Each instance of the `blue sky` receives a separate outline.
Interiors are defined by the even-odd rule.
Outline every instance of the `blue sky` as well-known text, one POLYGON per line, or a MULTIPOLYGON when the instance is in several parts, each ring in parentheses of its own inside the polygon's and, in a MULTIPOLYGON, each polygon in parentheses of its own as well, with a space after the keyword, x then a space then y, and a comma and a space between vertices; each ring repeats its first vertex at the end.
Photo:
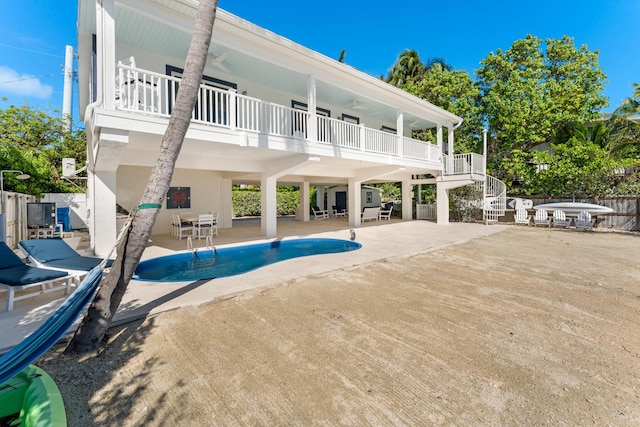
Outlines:
MULTIPOLYGON (((385 75, 404 49, 416 49, 424 61, 432 57, 442 57, 456 69, 466 69, 472 76, 483 58, 499 49, 506 50, 515 41, 531 34, 540 38, 559 38, 565 34, 574 38, 576 45, 586 44, 590 50, 600 50, 599 63, 609 80, 604 90, 610 104, 606 111, 612 111, 625 98, 632 95, 632 82, 640 83, 640 56, 637 48, 640 43, 640 0, 595 0, 518 2, 463 0, 453 2, 422 0, 407 0, 402 3, 370 0, 306 2, 283 0, 271 2, 252 0, 219 0, 219 7, 267 29, 336 59, 342 49, 346 49, 345 63, 375 76, 385 75)), ((16 2, 1 0, 0 5, 0 97, 8 98, 8 102, 0 101, 0 108, 27 103, 34 107, 52 112, 62 108, 63 73, 65 45, 76 47, 77 5, 75 1, 27 0, 16 2)), ((77 106, 77 88, 74 88, 74 119, 78 121, 77 106)))

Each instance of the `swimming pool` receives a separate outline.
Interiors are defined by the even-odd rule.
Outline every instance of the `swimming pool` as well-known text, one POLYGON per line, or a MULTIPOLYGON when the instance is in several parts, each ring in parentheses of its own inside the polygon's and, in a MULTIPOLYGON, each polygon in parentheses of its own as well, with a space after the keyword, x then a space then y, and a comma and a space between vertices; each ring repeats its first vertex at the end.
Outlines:
POLYGON ((214 249, 207 249, 180 253, 151 259, 140 262, 133 277, 135 280, 162 282, 191 281, 233 276, 284 260, 300 257, 323 254, 347 252, 359 249, 361 244, 348 240, 321 238, 304 238, 214 249))

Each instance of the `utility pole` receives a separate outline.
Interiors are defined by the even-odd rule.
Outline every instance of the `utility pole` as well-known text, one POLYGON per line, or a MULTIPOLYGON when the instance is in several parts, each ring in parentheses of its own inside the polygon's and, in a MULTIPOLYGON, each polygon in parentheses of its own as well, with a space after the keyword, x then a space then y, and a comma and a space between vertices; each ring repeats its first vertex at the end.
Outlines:
POLYGON ((70 130, 72 122, 72 105, 73 83, 73 75, 74 77, 73 64, 74 54, 72 46, 68 45, 67 44, 65 54, 64 78, 63 101, 62 112, 66 130, 70 130))

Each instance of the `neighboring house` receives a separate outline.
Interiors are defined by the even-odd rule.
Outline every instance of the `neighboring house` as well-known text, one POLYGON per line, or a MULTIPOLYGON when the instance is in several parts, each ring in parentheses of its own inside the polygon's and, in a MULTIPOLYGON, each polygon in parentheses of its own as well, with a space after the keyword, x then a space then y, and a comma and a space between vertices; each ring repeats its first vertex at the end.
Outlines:
MULTIPOLYGON (((347 185, 349 212, 361 211, 360 186, 365 183, 402 182, 402 200, 411 200, 414 183, 437 183, 438 187, 438 223, 448 223, 448 189, 484 179, 484 163, 479 155, 466 154, 454 157, 454 129, 462 123, 461 118, 375 78, 226 12, 218 8, 209 55, 196 108, 173 174, 169 204, 163 206, 152 233, 170 233, 170 216, 175 205, 188 206, 192 212, 219 211, 221 227, 232 227, 231 189, 233 184, 257 184, 262 188, 261 229, 264 237, 276 236, 276 186, 282 184, 300 186, 304 220, 308 222, 310 186, 347 185), (411 130, 435 128, 437 139, 428 143, 411 139, 411 130)), ((194 0, 79 0, 78 21, 78 75, 81 118, 85 121, 88 140, 88 200, 91 246, 99 256, 111 249, 117 234, 116 203, 129 211, 138 204, 155 160, 174 102, 195 19, 197 4, 194 0)), ((404 220, 412 219, 412 203, 403 203, 401 215, 404 220)), ((360 216, 349 215, 350 226, 360 226, 360 216)))

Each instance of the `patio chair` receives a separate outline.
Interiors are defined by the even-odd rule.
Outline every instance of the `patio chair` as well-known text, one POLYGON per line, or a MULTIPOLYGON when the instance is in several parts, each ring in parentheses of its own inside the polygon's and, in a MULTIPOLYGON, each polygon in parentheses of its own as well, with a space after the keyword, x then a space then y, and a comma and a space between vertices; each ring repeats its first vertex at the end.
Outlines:
POLYGON ((188 222, 181 219, 179 214, 175 214, 177 227, 175 238, 180 239, 184 237, 188 237, 193 235, 194 228, 191 222, 188 222))
POLYGON ((327 219, 329 218, 329 214, 327 210, 321 210, 318 206, 314 206, 313 208, 312 206, 312 211, 316 220, 320 220, 327 219))
POLYGON ((553 227, 563 227, 568 228, 571 224, 572 219, 567 219, 564 211, 559 209, 555 209, 553 213, 553 227))
POLYGON ((214 222, 214 215, 210 213, 205 214, 199 214, 197 221, 193 223, 193 236, 198 238, 199 240, 204 237, 217 235, 217 226, 214 222))
POLYGON ((378 221, 379 219, 380 207, 365 207, 363 211, 361 216, 362 222, 369 220, 374 221, 372 220, 378 221))
POLYGON ((379 220, 386 219, 390 221, 391 214, 394 206, 393 203, 387 203, 384 208, 379 211, 379 220))
POLYGON ((546 209, 537 209, 534 218, 534 225, 536 226, 541 225, 549 227, 551 226, 551 218, 550 218, 546 209))
MULTIPOLYGON (((81 278, 100 263, 103 259, 89 256, 82 256, 72 248, 61 238, 52 238, 48 239, 24 240, 19 242, 18 246, 25 255, 29 263, 37 267, 67 272, 73 276, 76 284, 80 282, 81 278)), ((104 268, 109 268, 112 264, 114 260, 108 260, 104 268)))
POLYGON ((338 208, 336 205, 332 206, 332 212, 333 216, 337 218, 338 217, 346 218, 347 216, 347 210, 342 208, 338 208))
POLYGON ((527 209, 522 208, 520 209, 516 209, 514 217, 515 223, 515 225, 522 224, 529 226, 530 224, 531 217, 528 213, 527 209))
POLYGON ((6 307, 7 311, 12 311, 14 302, 39 295, 64 289, 66 295, 70 293, 73 279, 73 275, 63 271, 42 268, 30 266, 26 264, 7 246, 5 242, 0 242, 0 288, 4 288, 7 292, 7 300, 6 307), (41 289, 36 292, 28 292, 23 295, 15 296, 15 292, 27 289, 33 287, 38 287, 41 289))
POLYGON ((595 220, 592 219, 590 213, 586 211, 581 211, 575 221, 576 230, 581 229, 593 229, 595 225, 595 220))

